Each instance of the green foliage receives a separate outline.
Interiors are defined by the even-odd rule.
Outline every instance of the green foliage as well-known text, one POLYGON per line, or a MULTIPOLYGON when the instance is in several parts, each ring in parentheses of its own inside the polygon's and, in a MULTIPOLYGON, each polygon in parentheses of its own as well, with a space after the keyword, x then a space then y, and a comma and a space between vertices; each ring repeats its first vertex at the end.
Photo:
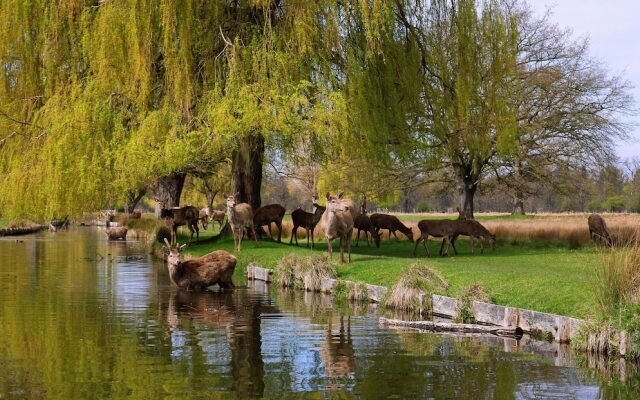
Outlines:
POLYGON ((620 195, 621 196, 612 196, 607 198, 604 203, 604 207, 607 211, 618 212, 623 211, 625 208, 625 200, 624 196, 620 195))
POLYGON ((455 317, 453 318, 454 322, 471 323, 475 323, 475 319, 472 310, 473 301, 478 301, 487 303, 491 303, 491 297, 485 291, 481 284, 475 283, 465 288, 458 294, 457 299, 459 303, 459 307, 456 311, 455 317))

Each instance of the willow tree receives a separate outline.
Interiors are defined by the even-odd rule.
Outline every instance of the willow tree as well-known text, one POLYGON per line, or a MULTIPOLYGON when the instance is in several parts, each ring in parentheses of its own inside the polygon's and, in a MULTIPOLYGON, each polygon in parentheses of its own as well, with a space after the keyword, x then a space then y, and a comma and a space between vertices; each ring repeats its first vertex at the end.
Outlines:
POLYGON ((309 114, 318 119, 318 131, 329 135, 344 124, 344 101, 340 93, 345 19, 366 17, 368 45, 375 46, 377 6, 382 1, 358 2, 259 0, 216 1, 196 0, 133 0, 93 1, 61 0, 53 3, 34 0, 7 0, 0 3, 0 74, 0 174, 0 204, 7 215, 50 216, 95 209, 123 200, 128 192, 143 187, 151 188, 162 206, 178 205, 185 175, 213 168, 228 158, 232 158, 233 191, 240 192, 240 199, 258 206, 264 143, 272 135, 304 135, 296 129, 309 114))

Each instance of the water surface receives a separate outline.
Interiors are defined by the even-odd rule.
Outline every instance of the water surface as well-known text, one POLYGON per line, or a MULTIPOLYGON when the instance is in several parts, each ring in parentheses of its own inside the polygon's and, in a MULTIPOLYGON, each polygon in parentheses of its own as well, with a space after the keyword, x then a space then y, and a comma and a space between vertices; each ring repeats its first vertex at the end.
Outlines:
POLYGON ((419 398, 527 399, 532 398, 640 398, 640 381, 634 373, 612 374, 607 382, 593 370, 577 368, 568 351, 550 345, 497 338, 458 337, 379 327, 377 312, 368 308, 350 309, 332 304, 331 297, 299 292, 270 290, 262 284, 225 293, 218 292, 190 293, 171 287, 164 263, 146 254, 143 246, 135 241, 108 243, 103 231, 93 228, 79 228, 66 232, 44 232, 31 236, 0 238, 0 398, 142 398, 360 398, 364 399, 419 398))

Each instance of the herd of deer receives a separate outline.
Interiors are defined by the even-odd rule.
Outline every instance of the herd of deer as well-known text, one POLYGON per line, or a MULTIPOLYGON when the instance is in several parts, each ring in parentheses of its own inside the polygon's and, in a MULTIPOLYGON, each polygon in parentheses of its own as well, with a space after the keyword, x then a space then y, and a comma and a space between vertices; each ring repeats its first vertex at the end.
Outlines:
MULTIPOLYGON (((228 196, 226 202, 227 212, 212 211, 207 208, 200 210, 192 206, 162 210, 161 216, 172 225, 172 243, 165 239, 168 251, 167 262, 171 280, 179 287, 187 289, 203 289, 216 283, 223 288, 233 288, 231 278, 238 259, 226 251, 218 250, 201 257, 185 261, 180 261, 180 253, 187 245, 177 246, 176 241, 176 228, 186 224, 191 231, 191 242, 194 231, 199 238, 198 221, 206 228, 208 219, 219 222, 221 228, 226 215, 234 237, 234 249, 239 252, 244 235, 248 232, 258 244, 257 232, 262 233, 262 227, 267 224, 272 240, 271 223, 275 223, 279 231, 277 240, 281 243, 282 222, 285 212, 285 208, 275 203, 260 208, 254 213, 252 207, 247 203, 238 203, 235 196, 228 196)), ((388 230, 388 238, 392 235, 397 239, 396 230, 401 232, 413 243, 413 231, 393 215, 376 213, 367 216, 365 200, 357 211, 352 199, 343 199, 343 192, 335 196, 326 193, 326 207, 319 205, 317 196, 312 197, 313 211, 309 213, 299 208, 292 212, 293 229, 290 240, 290 245, 294 239, 298 245, 297 231, 299 227, 305 229, 307 234, 307 245, 313 248, 315 227, 320 222, 327 241, 329 257, 332 258, 333 240, 340 239, 340 262, 345 263, 344 255, 345 247, 348 254, 348 261, 351 262, 351 242, 353 230, 357 230, 357 241, 363 231, 369 243, 369 234, 376 246, 380 248, 380 232, 384 229, 388 230)), ((457 255, 455 242, 459 236, 469 236, 473 253, 475 239, 480 241, 480 253, 485 249, 483 243, 486 238, 491 248, 495 248, 496 236, 492 234, 480 223, 472 219, 467 219, 465 213, 459 211, 459 219, 422 220, 417 223, 420 234, 416 240, 413 252, 414 257, 421 241, 424 246, 426 254, 431 256, 426 242, 431 237, 443 239, 439 255, 450 254, 451 247, 457 255)), ((604 220, 599 214, 591 214, 588 219, 591 238, 597 242, 602 242, 609 246, 614 245, 604 220)))
MULTIPOLYGON (((358 210, 353 200, 343 198, 343 193, 334 196, 326 193, 326 206, 320 205, 317 196, 312 197, 313 211, 310 213, 298 208, 291 213, 293 226, 290 242, 298 244, 298 228, 306 230, 307 246, 313 249, 315 228, 319 222, 326 236, 330 258, 333 250, 332 244, 334 240, 340 240, 340 261, 344 263, 345 248, 351 263, 351 239, 353 231, 356 230, 356 247, 363 232, 369 246, 371 241, 379 248, 381 231, 387 230, 390 239, 392 234, 398 240, 397 231, 402 233, 413 243, 414 237, 412 229, 403 224, 398 218, 392 215, 377 213, 367 216, 366 201, 363 201, 358 210)), ((189 206, 162 210, 161 217, 169 222, 171 229, 171 242, 175 244, 177 227, 185 225, 191 230, 190 243, 194 234, 199 238, 199 223, 203 229, 207 229, 209 219, 218 222, 222 228, 226 216, 233 234, 235 251, 240 251, 243 238, 247 234, 257 243, 259 238, 263 233, 263 226, 267 225, 270 237, 274 239, 271 229, 271 223, 275 224, 278 229, 277 241, 281 243, 282 221, 285 214, 285 208, 278 204, 265 205, 254 212, 249 203, 238 203, 235 196, 228 196, 226 200, 226 212, 212 210, 208 207, 199 210, 195 207, 189 206)), ((495 247, 495 237, 475 220, 467 220, 462 212, 457 220, 423 220, 418 223, 420 234, 415 243, 414 256, 421 240, 429 257, 430 255, 426 242, 430 236, 444 239, 439 253, 449 255, 450 246, 456 254, 455 241, 461 235, 468 236, 473 239, 488 239, 491 248, 495 247)), ((484 250, 481 240, 481 252, 484 250)))

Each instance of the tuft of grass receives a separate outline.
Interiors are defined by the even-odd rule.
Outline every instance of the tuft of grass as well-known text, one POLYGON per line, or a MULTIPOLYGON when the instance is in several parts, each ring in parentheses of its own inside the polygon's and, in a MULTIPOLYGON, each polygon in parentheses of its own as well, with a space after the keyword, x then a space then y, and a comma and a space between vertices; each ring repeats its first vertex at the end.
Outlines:
POLYGON ((313 291, 320 291, 321 287, 321 283, 323 279, 333 279, 337 278, 337 272, 326 256, 301 257, 295 254, 289 254, 279 260, 274 270, 274 274, 275 282, 284 287, 291 287, 313 291))
POLYGON ((491 303, 491 296, 485 292, 481 284, 474 283, 461 291, 457 297, 459 307, 456 311, 456 315, 453 319, 454 322, 471 323, 475 323, 475 319, 472 310, 473 301, 478 301, 487 303, 491 303))
POLYGON ((596 268, 594 276, 595 280, 595 293, 596 301, 603 315, 615 315, 629 306, 640 304, 640 247, 636 244, 633 245, 603 250, 600 254, 601 265, 596 268))
POLYGON ((388 308, 392 308, 407 311, 417 311, 421 310, 430 313, 431 311, 431 295, 435 293, 442 293, 448 291, 449 285, 440 272, 424 264, 419 263, 415 263, 410 266, 391 289, 383 301, 383 305, 388 308))

